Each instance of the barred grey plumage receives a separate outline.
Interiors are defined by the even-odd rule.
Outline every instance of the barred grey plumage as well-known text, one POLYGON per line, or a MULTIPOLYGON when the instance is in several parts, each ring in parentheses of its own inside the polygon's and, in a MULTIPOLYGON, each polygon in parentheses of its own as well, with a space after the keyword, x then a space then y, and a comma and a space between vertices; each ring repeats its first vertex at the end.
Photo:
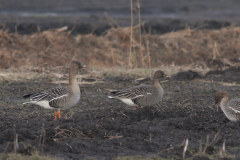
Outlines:
POLYGON ((231 98, 228 92, 226 91, 219 91, 215 93, 214 98, 215 101, 214 106, 219 102, 220 102, 220 107, 224 113, 227 118, 232 121, 239 121, 240 119, 240 99, 231 99, 231 98))
MULTIPOLYGON (((71 95, 70 93, 71 91, 69 87, 56 87, 58 88, 53 88, 45 91, 33 94, 23 96, 23 98, 30 98, 30 101, 47 101, 49 102, 49 106, 55 108, 63 108, 63 106, 66 102, 66 99, 67 101, 69 95, 71 95)), ((28 103, 30 102, 26 102, 23 104, 28 103)))
POLYGON ((142 85, 133 87, 126 89, 116 91, 112 91, 110 96, 107 97, 112 98, 118 99, 122 101, 126 104, 132 106, 141 106, 141 107, 154 105, 155 104, 159 102, 162 98, 164 93, 163 89, 160 84, 158 79, 164 77, 164 73, 163 72, 159 70, 160 71, 156 71, 153 78, 153 86, 147 85, 142 85))
MULTIPOLYGON (((45 91, 37 93, 25 95, 23 98, 29 98, 31 99, 27 102, 23 103, 24 104, 30 103, 39 105, 46 109, 57 109, 59 118, 61 117, 60 110, 61 109, 67 109, 72 107, 77 104, 80 98, 80 89, 76 78, 76 74, 78 69, 85 68, 86 66, 77 61, 73 61, 70 66, 69 73, 69 86, 56 87, 56 88, 49 89, 45 91)), ((55 111, 55 119, 57 118, 57 114, 55 111)))

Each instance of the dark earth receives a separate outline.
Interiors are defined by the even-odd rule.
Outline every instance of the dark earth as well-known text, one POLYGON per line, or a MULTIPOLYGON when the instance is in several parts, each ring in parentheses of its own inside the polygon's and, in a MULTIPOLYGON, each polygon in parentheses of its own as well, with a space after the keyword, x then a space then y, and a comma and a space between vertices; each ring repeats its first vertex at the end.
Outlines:
MULTIPOLYGON (((187 138, 189 141, 188 148, 186 152, 186 158, 199 159, 220 159, 221 155, 227 159, 239 159, 240 151, 240 137, 239 133, 240 127, 240 122, 232 122, 227 119, 219 107, 212 107, 214 102, 213 97, 216 90, 225 90, 229 92, 233 98, 240 97, 240 85, 234 83, 240 79, 225 79, 223 74, 234 72, 234 68, 221 73, 217 72, 210 72, 204 76, 199 75, 197 78, 186 78, 182 71, 178 76, 179 80, 177 78, 163 79, 160 82, 164 89, 165 93, 163 100, 154 106, 135 109, 127 106, 120 101, 107 98, 108 93, 108 89, 120 89, 130 87, 136 85, 135 78, 124 76, 125 75, 114 77, 108 75, 102 76, 103 83, 97 84, 81 84, 81 90, 82 94, 80 102, 73 108, 62 112, 62 119, 54 120, 54 112, 45 110, 38 106, 34 105, 22 105, 23 99, 21 99, 22 95, 33 92, 41 91, 58 85, 52 83, 52 79, 47 76, 30 80, 14 81, 3 79, 0 84, 1 93, 0 102, 0 153, 8 153, 14 151, 14 138, 18 133, 18 152, 24 154, 29 155, 34 151, 38 151, 42 154, 65 159, 112 159, 121 156, 133 156, 140 155, 144 157, 159 157, 169 159, 182 159, 183 149, 187 138), (224 140, 226 150, 222 151, 224 140), (209 137, 208 143, 206 138, 209 137), (179 75, 183 75, 182 79, 179 75)), ((94 81, 95 77, 90 78, 86 78, 82 81, 94 81)), ((148 77, 143 84, 152 84, 148 77)), ((193 71, 191 71, 184 74, 192 74, 193 71)))

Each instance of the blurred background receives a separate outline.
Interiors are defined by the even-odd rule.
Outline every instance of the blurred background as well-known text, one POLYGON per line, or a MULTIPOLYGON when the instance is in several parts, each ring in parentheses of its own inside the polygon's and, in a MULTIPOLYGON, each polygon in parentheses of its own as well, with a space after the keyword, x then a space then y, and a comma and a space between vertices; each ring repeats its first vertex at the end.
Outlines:
MULTIPOLYGON (((0 0, 0 23, 6 25, 10 32, 15 32, 17 26, 18 33, 23 34, 29 34, 37 31, 37 25, 42 30, 61 27, 67 25, 69 26, 69 30, 76 26, 71 34, 84 34, 93 33, 100 36, 105 30, 112 27, 107 18, 106 19, 106 14, 112 17, 120 27, 130 26, 131 22, 130 18, 131 14, 130 9, 130 0, 23 0, 19 1, 15 0, 0 0)), ((142 20, 147 31, 151 28, 151 34, 160 34, 181 29, 183 29, 187 24, 193 28, 210 29, 216 29, 236 23, 238 25, 240 21, 240 1, 236 0, 188 0, 133 0, 134 24, 138 24, 138 20, 137 9, 140 7, 140 12, 142 20), (139 1, 140 6, 138 4, 139 1)))

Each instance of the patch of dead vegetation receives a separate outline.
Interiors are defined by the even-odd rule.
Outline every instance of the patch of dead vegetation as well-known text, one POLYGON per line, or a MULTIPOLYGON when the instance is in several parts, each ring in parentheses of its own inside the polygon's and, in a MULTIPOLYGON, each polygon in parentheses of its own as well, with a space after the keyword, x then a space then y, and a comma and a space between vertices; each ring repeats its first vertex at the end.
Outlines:
POLYGON ((55 133, 56 133, 54 136, 54 140, 56 141, 65 139, 66 138, 72 137, 80 139, 92 139, 93 137, 91 133, 91 130, 90 130, 85 133, 83 133, 80 129, 71 127, 67 128, 69 129, 63 128, 61 126, 57 126, 55 129, 55 133))
POLYGON ((71 36, 71 31, 66 31, 68 27, 63 27, 63 28, 34 33, 31 35, 20 35, 17 33, 10 33, 5 29, 0 29, 0 68, 8 68, 13 67, 17 68, 21 66, 28 65, 34 66, 40 68, 48 66, 61 66, 69 63, 73 59, 77 59, 91 66, 99 67, 120 66, 129 66, 129 62, 132 62, 131 67, 136 68, 140 67, 145 68, 150 67, 157 67, 164 64, 185 65, 189 64, 205 68, 208 66, 213 67, 215 66, 222 67, 226 65, 231 66, 239 64, 240 47, 239 44, 240 27, 228 27, 217 30, 201 30, 191 29, 187 26, 186 29, 161 35, 140 34, 141 25, 133 27, 132 52, 133 53, 129 54, 130 42, 130 35, 131 31, 130 27, 121 28, 121 27, 109 29, 106 33, 100 36, 96 36, 92 34, 71 36))

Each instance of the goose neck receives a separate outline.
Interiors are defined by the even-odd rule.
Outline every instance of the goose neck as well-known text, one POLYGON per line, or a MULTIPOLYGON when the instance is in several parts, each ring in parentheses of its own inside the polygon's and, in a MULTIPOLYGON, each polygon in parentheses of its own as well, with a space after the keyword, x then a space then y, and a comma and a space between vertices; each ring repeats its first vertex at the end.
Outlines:
POLYGON ((154 79, 153 82, 153 86, 157 89, 158 93, 161 98, 163 97, 164 91, 161 85, 160 84, 158 79, 154 79))
POLYGON ((76 71, 71 69, 70 67, 69 74, 69 85, 70 87, 75 85, 79 83, 77 83, 76 75, 76 71))
POLYGON ((229 95, 227 95, 223 97, 220 103, 220 106, 224 111, 226 107, 229 100, 231 99, 229 95))
POLYGON ((154 79, 153 80, 153 86, 157 88, 161 87, 161 86, 158 79, 156 78, 154 79))

